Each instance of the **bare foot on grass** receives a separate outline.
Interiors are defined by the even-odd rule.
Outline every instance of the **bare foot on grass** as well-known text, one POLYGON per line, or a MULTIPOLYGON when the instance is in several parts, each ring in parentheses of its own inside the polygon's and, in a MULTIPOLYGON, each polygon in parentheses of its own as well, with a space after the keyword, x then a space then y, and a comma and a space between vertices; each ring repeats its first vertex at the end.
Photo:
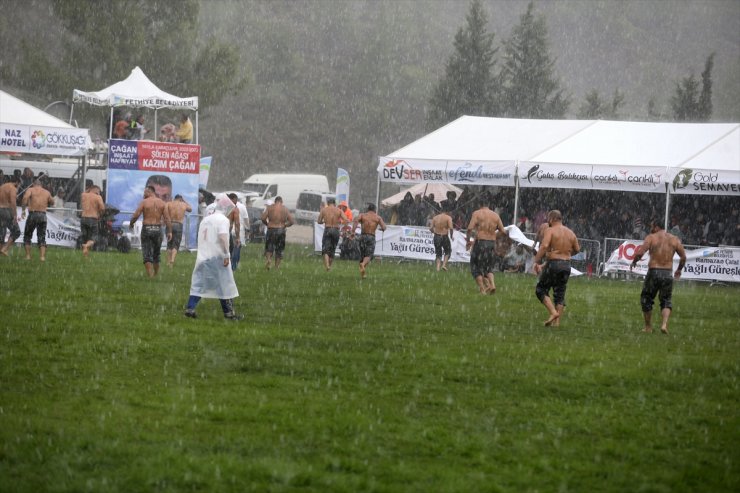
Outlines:
POLYGON ((666 326, 661 326, 661 333, 668 335, 669 334, 668 330, 666 326))
POLYGON ((544 322, 544 326, 548 327, 553 325, 554 322, 559 319, 560 315, 559 313, 555 313, 550 315, 549 319, 544 322))
POLYGON ((648 326, 647 326, 643 328, 642 332, 647 333, 652 333, 652 327, 648 326))

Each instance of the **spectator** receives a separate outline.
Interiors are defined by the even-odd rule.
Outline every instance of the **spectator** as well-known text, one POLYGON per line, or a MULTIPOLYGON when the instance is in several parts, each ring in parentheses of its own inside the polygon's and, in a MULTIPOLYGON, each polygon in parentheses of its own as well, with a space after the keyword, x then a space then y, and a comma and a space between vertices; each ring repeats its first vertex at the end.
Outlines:
POLYGON ((56 209, 60 209, 64 208, 65 196, 65 189, 61 187, 59 187, 54 197, 53 196, 54 202, 52 206, 52 207, 56 209))
POLYGON ((517 272, 522 273, 524 272, 528 256, 527 252, 523 245, 517 243, 516 247, 512 247, 509 251, 504 260, 505 267, 505 271, 510 273, 517 272))
POLYGON ((189 144, 192 143, 193 135, 193 127, 191 122, 187 114, 182 114, 180 125, 176 133, 179 143, 189 144))

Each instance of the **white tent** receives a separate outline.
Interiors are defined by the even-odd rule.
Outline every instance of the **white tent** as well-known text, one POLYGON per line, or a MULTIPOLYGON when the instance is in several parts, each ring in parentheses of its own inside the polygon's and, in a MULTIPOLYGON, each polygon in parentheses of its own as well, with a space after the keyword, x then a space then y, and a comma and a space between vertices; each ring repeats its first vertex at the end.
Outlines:
POLYGON ((87 129, 79 129, 4 91, 0 90, 0 152, 10 154, 37 154, 67 156, 80 156, 85 155, 90 144, 89 133, 87 129))
MULTIPOLYGON (((156 126, 156 113, 158 109, 165 108, 189 110, 195 111, 196 115, 195 141, 198 141, 197 133, 198 97, 192 97, 182 98, 168 93, 160 89, 153 83, 149 79, 137 65, 127 78, 101 90, 85 92, 77 89, 73 90, 73 102, 84 102, 98 106, 111 106, 111 126, 112 122, 113 108, 119 106, 155 108, 155 128, 156 126)), ((109 136, 112 132, 112 127, 109 131, 109 136)))
POLYGON ((590 120, 543 120, 509 119, 464 116, 388 155, 379 157, 378 174, 378 196, 381 182, 404 183, 447 183, 467 185, 516 186, 515 210, 518 205, 519 187, 574 188, 666 193, 669 185, 684 169, 676 193, 740 194, 740 124, 700 124, 621 122, 590 120), (712 180, 724 186, 701 189, 701 183, 712 180))
POLYGON ((462 193, 462 189, 453 185, 445 183, 428 183, 424 184, 418 184, 403 190, 381 201, 381 206, 385 207, 389 207, 400 203, 406 193, 411 193, 413 197, 420 193, 423 196, 428 196, 433 194, 437 202, 445 200, 447 192, 454 191, 458 196, 462 193))

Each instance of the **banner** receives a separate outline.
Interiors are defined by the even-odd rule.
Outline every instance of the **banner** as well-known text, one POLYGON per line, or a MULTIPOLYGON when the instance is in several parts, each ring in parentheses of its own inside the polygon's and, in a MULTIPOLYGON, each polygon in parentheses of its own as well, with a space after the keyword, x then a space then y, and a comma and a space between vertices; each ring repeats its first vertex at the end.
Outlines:
POLYGON ((350 179, 348 172, 341 168, 337 168, 337 177, 335 195, 337 204, 339 204, 343 201, 347 201, 349 205, 350 179))
POLYGON ((380 156, 378 170, 381 181, 397 183, 446 183, 463 185, 514 186, 514 180, 517 165, 512 161, 449 161, 410 159, 394 159, 380 156))
MULTIPOLYGON (((695 280, 708 280, 728 282, 740 282, 740 248, 707 247, 694 250, 686 250, 687 261, 680 279, 695 280)), ((628 272, 636 250, 643 242, 639 240, 626 240, 611 254, 604 267, 604 273, 621 272, 628 272)), ((633 270, 634 274, 646 275, 648 269, 649 253, 646 253, 633 270)), ((678 267, 679 257, 675 255, 673 261, 673 272, 678 267)))
POLYGON ((113 227, 118 228, 123 221, 129 221, 131 213, 135 211, 143 197, 145 187, 150 185, 154 187, 156 195, 166 202, 173 200, 174 196, 179 194, 194 210, 189 215, 191 225, 197 225, 198 191, 200 164, 200 145, 170 143, 150 141, 134 141, 111 139, 109 147, 109 166, 106 196, 107 202, 122 211, 116 217, 113 227))
POLYGON ((694 170, 689 168, 669 170, 669 189, 671 194, 717 195, 740 195, 740 165, 737 171, 717 170, 694 170))
MULTIPOLYGON (((47 218, 46 241, 47 245, 51 245, 71 248, 76 248, 76 242, 81 233, 80 226, 80 221, 72 211, 61 211, 55 213, 47 212, 47 218)), ((24 234, 26 219, 21 219, 22 208, 18 206, 17 211, 18 225, 22 234, 16 241, 17 244, 22 244, 24 240, 24 234)), ((32 237, 32 245, 37 246, 37 235, 35 230, 32 237)))
MULTIPOLYGON (((387 226, 386 231, 376 230, 376 242, 375 255, 385 257, 400 257, 421 260, 435 260, 435 256, 433 240, 434 235, 428 228, 399 226, 387 226)), ((453 231, 451 262, 469 262, 470 255, 466 248, 465 235, 458 231, 453 231)), ((320 252, 324 229, 323 225, 314 223, 314 248, 316 252, 320 252)))
POLYGON ((519 171, 519 183, 522 188, 558 188, 648 192, 665 193, 666 167, 644 167, 596 166, 579 164, 522 162, 519 171))
POLYGON ((212 156, 202 157, 200 160, 199 185, 200 189, 201 188, 207 189, 208 180, 212 163, 212 156))
POLYGON ((69 156, 85 155, 90 144, 88 129, 48 127, 21 125, 9 123, 0 123, 0 153, 24 153, 69 156))

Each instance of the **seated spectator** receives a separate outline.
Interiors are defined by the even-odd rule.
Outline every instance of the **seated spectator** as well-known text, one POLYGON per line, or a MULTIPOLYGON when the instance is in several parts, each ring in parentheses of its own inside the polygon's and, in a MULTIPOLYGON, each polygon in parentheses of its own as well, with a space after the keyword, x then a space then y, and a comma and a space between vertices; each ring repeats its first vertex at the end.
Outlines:
POLYGON ((176 129, 175 125, 171 123, 166 123, 168 124, 163 125, 160 129, 159 141, 164 142, 177 142, 176 129))

